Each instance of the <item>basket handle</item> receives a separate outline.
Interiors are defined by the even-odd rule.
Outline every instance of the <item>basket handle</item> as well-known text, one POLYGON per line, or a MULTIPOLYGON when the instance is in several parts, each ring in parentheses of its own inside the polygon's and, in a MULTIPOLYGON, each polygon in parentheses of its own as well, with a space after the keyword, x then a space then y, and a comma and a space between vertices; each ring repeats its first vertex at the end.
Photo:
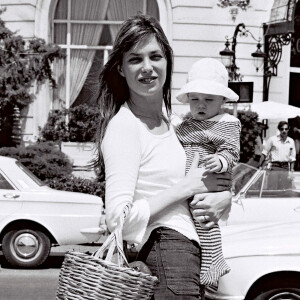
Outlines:
POLYGON ((124 264, 129 267, 129 264, 126 258, 123 248, 123 244, 122 231, 123 227, 126 217, 129 213, 131 208, 131 204, 127 204, 124 208, 119 220, 119 222, 117 226, 113 232, 108 236, 103 244, 93 255, 94 256, 99 258, 103 258, 104 254, 104 252, 108 249, 105 260, 108 261, 112 261, 114 253, 117 257, 117 262, 119 266, 125 265, 124 264))

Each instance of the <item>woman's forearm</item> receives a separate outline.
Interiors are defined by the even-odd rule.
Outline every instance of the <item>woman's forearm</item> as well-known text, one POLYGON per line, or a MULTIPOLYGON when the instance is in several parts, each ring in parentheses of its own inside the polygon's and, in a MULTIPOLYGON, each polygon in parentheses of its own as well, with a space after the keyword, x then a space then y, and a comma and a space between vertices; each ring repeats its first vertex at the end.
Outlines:
POLYGON ((201 178, 198 178, 197 183, 197 188, 193 185, 196 185, 196 181, 191 183, 191 180, 185 178, 173 186, 165 190, 154 196, 147 199, 150 210, 150 223, 155 220, 156 216, 164 210, 173 205, 184 201, 191 197, 196 193, 207 192, 207 189, 203 183, 202 184, 201 178))
MULTIPOLYGON (((171 205, 181 202, 197 194, 206 195, 206 193, 211 192, 224 191, 224 188, 228 189, 228 180, 231 178, 223 174, 218 174, 210 173, 206 175, 206 178, 203 178, 204 168, 198 168, 196 167, 191 169, 189 173, 179 182, 175 185, 152 197, 147 199, 150 209, 150 222, 155 219, 156 215, 171 205)), ((224 212, 228 206, 231 202, 231 192, 226 191, 221 194, 214 193, 217 200, 220 200, 218 205, 218 201, 214 204, 219 206, 214 207, 221 212, 223 211, 223 204, 224 206, 224 212), (230 198, 227 204, 224 197, 230 198)))

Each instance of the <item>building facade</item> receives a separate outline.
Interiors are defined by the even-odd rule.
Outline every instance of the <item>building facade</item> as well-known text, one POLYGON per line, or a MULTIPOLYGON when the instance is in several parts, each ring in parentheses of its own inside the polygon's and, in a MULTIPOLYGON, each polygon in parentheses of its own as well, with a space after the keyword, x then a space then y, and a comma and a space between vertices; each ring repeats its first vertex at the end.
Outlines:
MULTIPOLYGON (((97 75, 108 55, 118 28, 124 19, 139 12, 149 13, 159 19, 166 34, 174 50, 174 70, 172 86, 172 94, 173 112, 180 116, 188 111, 188 106, 178 102, 175 97, 179 89, 186 81, 187 72, 192 64, 197 60, 204 57, 210 57, 221 59, 219 52, 224 49, 225 37, 231 38, 238 23, 244 23, 254 36, 237 36, 236 63, 245 82, 254 82, 253 95, 253 102, 261 102, 263 98, 263 69, 255 70, 251 53, 255 51, 257 42, 253 37, 263 39, 263 24, 269 21, 273 0, 228 1, 222 0, 0 0, 0 6, 7 9, 1 16, 8 28, 29 39, 35 37, 43 38, 49 43, 59 44, 66 52, 66 59, 53 64, 53 71, 57 82, 58 88, 54 90, 46 83, 36 94, 36 99, 27 110, 22 112, 22 125, 25 142, 35 141, 39 133, 39 128, 44 125, 51 109, 76 105, 94 97, 93 88, 96 84, 97 75), (233 5, 244 1, 245 7, 233 5)), ((289 104, 290 77, 300 73, 300 68, 291 66, 290 62, 291 54, 291 44, 283 47, 282 57, 278 67, 278 73, 276 77, 272 77, 269 90, 269 100, 289 104)), ((269 135, 273 134, 278 120, 269 120, 269 135)), ((238 104, 245 108, 248 104, 238 104)))

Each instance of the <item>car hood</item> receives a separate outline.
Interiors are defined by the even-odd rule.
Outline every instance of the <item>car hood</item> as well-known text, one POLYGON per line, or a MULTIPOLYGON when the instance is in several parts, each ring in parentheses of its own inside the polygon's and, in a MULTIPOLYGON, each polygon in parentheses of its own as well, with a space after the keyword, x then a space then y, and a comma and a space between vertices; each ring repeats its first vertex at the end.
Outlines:
POLYGON ((223 250, 225 258, 229 258, 245 256, 262 255, 291 255, 300 254, 300 222, 286 223, 265 223, 247 224, 229 225, 221 228, 223 245, 223 250))
POLYGON ((97 196, 84 193, 57 190, 47 187, 49 188, 37 190, 33 191, 35 192, 30 191, 26 191, 22 193, 22 200, 29 201, 36 201, 40 202, 42 201, 53 202, 62 203, 60 202, 71 203, 76 203, 95 204, 102 205, 103 207, 103 203, 102 198, 97 196))

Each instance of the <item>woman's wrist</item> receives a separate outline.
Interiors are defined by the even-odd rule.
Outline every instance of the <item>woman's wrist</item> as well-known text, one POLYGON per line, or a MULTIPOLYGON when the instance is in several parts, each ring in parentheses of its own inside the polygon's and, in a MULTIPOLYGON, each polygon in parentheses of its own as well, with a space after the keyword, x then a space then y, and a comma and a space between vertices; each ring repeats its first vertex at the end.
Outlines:
POLYGON ((174 188, 175 192, 178 196, 178 200, 179 199, 185 200, 193 196, 193 193, 186 179, 186 177, 179 182, 178 183, 174 188))
POLYGON ((227 190, 228 191, 223 191, 218 193, 222 193, 222 197, 220 197, 224 200, 220 201, 221 207, 220 206, 221 213, 220 211, 221 217, 229 211, 230 211, 231 207, 232 199, 232 195, 231 191, 227 190))
POLYGON ((186 200, 187 199, 197 194, 208 192, 208 191, 204 183, 200 180, 199 180, 197 188, 197 190, 193 189, 189 180, 186 176, 185 178, 180 181, 176 186, 176 189, 178 193, 179 198, 186 200))

